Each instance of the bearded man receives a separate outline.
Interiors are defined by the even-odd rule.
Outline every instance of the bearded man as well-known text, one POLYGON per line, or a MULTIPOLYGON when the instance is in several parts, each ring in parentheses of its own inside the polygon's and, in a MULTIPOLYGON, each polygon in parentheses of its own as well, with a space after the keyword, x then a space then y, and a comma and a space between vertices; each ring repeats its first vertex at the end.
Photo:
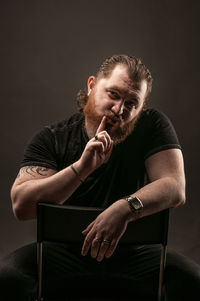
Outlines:
MULTIPOLYGON (((95 76, 89 77, 87 91, 79 91, 78 98, 80 112, 67 119, 45 128, 33 137, 26 149, 19 173, 11 189, 11 195, 14 215, 20 220, 35 219, 37 204, 41 201, 54 202, 65 204, 98 207, 106 209, 83 231, 85 238, 81 251, 71 245, 50 244, 44 251, 48 264, 45 268, 44 294, 52 296, 58 290, 67 293, 70 287, 87 289, 107 287, 113 290, 120 286, 124 294, 129 287, 135 295, 153 297, 156 293, 155 289, 159 267, 159 250, 155 247, 140 246, 128 248, 118 246, 118 242, 126 230, 127 224, 138 218, 155 213, 167 208, 176 207, 185 203, 185 178, 182 152, 175 130, 166 115, 154 109, 146 109, 146 102, 152 87, 152 76, 140 59, 126 55, 114 55, 103 63, 95 76)), ((14 295, 15 301, 35 300, 37 276, 36 269, 36 245, 32 244, 18 250, 6 258, 0 268, 0 294, 8 301, 14 295), (10 282, 13 290, 9 291, 10 282)), ((179 255, 169 252, 167 259, 166 276, 166 284, 167 300, 191 300, 191 290, 195 297, 199 286, 199 266, 179 255), (176 283, 172 280, 176 277, 176 283)))

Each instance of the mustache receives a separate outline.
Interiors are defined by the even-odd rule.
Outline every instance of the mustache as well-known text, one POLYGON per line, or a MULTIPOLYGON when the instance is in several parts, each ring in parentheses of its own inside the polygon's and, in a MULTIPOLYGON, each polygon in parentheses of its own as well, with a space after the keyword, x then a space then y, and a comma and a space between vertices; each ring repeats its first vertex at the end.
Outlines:
POLYGON ((113 119, 117 121, 122 121, 122 119, 123 119, 121 115, 118 114, 111 110, 110 112, 112 113, 105 114, 107 115, 105 116, 111 119, 113 119))

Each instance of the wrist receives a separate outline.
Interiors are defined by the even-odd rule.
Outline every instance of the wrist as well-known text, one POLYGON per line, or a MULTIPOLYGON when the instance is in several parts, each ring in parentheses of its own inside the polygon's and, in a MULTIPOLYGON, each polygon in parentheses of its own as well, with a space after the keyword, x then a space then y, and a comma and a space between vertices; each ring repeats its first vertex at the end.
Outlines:
POLYGON ((141 217, 142 215, 142 211, 143 213, 144 206, 141 200, 136 196, 135 196, 128 195, 124 197, 124 200, 128 203, 130 210, 131 211, 133 216, 134 216, 133 220, 135 220, 141 217))
POLYGON ((73 166, 78 174, 81 180, 84 181, 92 171, 91 172, 88 168, 84 167, 80 159, 79 160, 73 163, 73 166))
POLYGON ((130 222, 136 220, 136 218, 135 213, 134 215, 130 207, 128 202, 124 199, 121 199, 117 201, 121 206, 121 210, 123 210, 124 215, 127 221, 130 222))

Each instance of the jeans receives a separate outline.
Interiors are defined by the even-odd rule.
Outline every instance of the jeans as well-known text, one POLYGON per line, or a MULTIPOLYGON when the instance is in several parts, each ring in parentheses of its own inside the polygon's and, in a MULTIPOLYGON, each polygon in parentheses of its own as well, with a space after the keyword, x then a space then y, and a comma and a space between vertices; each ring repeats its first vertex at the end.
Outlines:
MULTIPOLYGON (((80 254, 81 249, 81 245, 71 245, 52 243, 44 243, 43 252, 43 297, 52 297, 59 295, 65 295, 67 300, 72 300, 72 295, 87 296, 93 300, 100 295, 109 297, 109 301, 114 294, 115 296, 113 300, 128 300, 128 294, 132 294, 130 300, 134 300, 134 296, 140 296, 140 300, 148 296, 148 300, 156 300, 159 270, 160 256, 160 246, 144 246, 128 247, 121 245, 118 246, 111 258, 99 262, 91 258, 89 254, 84 257, 80 254)), ((0 262, 0 299, 4 301, 35 301, 37 294, 37 247, 35 243, 23 247, 15 251, 4 258, 0 262)), ((166 293, 167 301, 185 301, 198 300, 200 297, 200 266, 194 262, 183 256, 172 251, 168 251, 164 280, 166 293)))

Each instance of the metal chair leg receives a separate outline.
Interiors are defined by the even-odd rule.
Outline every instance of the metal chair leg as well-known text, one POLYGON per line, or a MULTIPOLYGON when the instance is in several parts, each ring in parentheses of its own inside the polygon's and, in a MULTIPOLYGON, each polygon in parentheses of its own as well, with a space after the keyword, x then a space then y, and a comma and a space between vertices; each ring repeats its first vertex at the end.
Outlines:
POLYGON ((38 294, 37 299, 38 297, 37 301, 41 301, 43 300, 42 297, 42 253, 43 247, 42 242, 41 242, 37 244, 37 256, 38 272, 38 294))
POLYGON ((159 279, 158 294, 158 301, 161 301, 162 295, 163 280, 164 276, 164 272, 166 260, 167 247, 168 246, 164 245, 163 244, 161 252, 160 267, 159 279))

